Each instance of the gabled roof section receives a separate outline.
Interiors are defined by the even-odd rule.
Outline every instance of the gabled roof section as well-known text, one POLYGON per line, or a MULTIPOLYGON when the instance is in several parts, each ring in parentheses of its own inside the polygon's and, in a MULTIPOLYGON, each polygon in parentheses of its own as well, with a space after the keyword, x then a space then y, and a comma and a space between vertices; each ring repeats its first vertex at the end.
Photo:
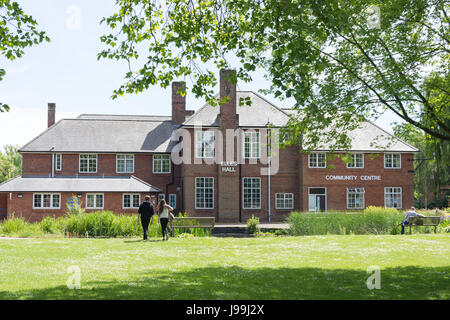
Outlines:
MULTIPOLYGON (((250 91, 237 91, 236 96, 237 102, 236 111, 239 116, 239 127, 266 127, 270 124, 276 127, 281 127, 285 126, 290 117, 281 109, 277 107, 261 96, 254 92, 250 91), (251 99, 252 104, 249 106, 239 106, 239 102, 242 97, 244 99, 248 97, 251 99)), ((220 107, 218 106, 213 107, 208 104, 206 104, 201 108, 192 116, 183 123, 183 126, 188 126, 201 125, 207 127, 215 127, 219 126, 218 116, 220 113, 220 107)))
POLYGON ((161 190, 133 176, 127 177, 110 177, 106 178, 96 177, 84 177, 80 178, 60 177, 51 178, 47 177, 25 177, 19 176, 0 184, 0 192, 161 192, 161 190))
MULTIPOLYGON (((351 147, 349 151, 358 152, 356 151, 365 152, 400 152, 404 153, 415 152, 419 152, 419 150, 384 130, 370 121, 365 121, 357 128, 349 132, 348 135, 352 141, 351 147)), ((326 151, 330 150, 330 144, 322 139, 316 151, 326 151)))
POLYGON ((123 116, 107 115, 83 115, 76 119, 62 119, 20 149, 21 152, 70 152, 119 153, 126 152, 135 153, 158 152, 165 153, 170 151, 176 143, 170 141, 172 133, 178 126, 174 126, 168 117, 123 116))

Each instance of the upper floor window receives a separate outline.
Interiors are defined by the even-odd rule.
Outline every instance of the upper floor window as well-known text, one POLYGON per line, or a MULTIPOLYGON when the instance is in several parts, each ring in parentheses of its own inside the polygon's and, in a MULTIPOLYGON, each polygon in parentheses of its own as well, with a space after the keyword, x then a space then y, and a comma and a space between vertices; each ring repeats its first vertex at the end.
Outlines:
POLYGON ((97 172, 97 154, 80 154, 79 159, 79 168, 80 173, 93 173, 97 172))
POLYGON ((212 131, 196 131, 195 136, 195 154, 196 158, 213 158, 214 156, 214 132, 212 131))
POLYGON ((351 160, 349 161, 351 162, 347 163, 347 168, 364 168, 364 154, 360 153, 354 153, 356 154, 351 154, 349 155, 351 160))
POLYGON ((55 155, 55 170, 57 171, 61 171, 62 169, 62 154, 59 153, 55 155))
POLYGON ((154 154, 153 157, 153 173, 169 173, 171 172, 170 167, 171 167, 171 163, 170 154, 154 154))
POLYGON ((399 153, 387 153, 385 154, 384 155, 384 167, 387 168, 401 168, 401 154, 399 153))
POLYGON ((260 157, 260 133, 256 131, 246 131, 248 132, 244 132, 244 158, 247 159, 259 159, 260 157))
POLYGON ((312 153, 308 156, 308 160, 309 168, 325 168, 326 166, 326 154, 324 153, 312 153))
POLYGON ((35 193, 33 196, 33 208, 36 209, 60 209, 60 194, 41 194, 35 193))
POLYGON ((118 154, 116 157, 116 169, 117 173, 133 173, 134 171, 134 155, 132 154, 118 154))

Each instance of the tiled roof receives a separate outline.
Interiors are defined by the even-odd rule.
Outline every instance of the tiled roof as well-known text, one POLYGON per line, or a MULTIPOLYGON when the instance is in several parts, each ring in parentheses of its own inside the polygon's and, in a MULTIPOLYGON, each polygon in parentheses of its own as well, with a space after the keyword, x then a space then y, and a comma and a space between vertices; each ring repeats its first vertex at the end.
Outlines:
POLYGON ((43 177, 23 177, 19 176, 0 184, 0 192, 161 192, 161 190, 133 176, 129 177, 109 177, 105 178, 97 177, 67 178, 69 177, 60 178, 58 177, 53 178, 43 177))
POLYGON ((57 152, 110 152, 114 153, 127 152, 133 153, 150 152, 170 152, 173 147, 176 143, 170 141, 172 133, 177 127, 173 125, 171 121, 163 120, 156 121, 143 119, 139 120, 125 119, 120 118, 114 119, 117 116, 106 116, 98 119, 82 117, 77 119, 63 119, 45 131, 20 149, 21 152, 48 152, 54 147, 52 151, 57 152))
MULTIPOLYGON (((236 95, 237 104, 236 111, 239 116, 239 127, 265 127, 270 124, 276 127, 282 127, 287 123, 289 116, 281 109, 277 107, 256 93, 248 91, 238 91, 236 95), (249 105, 239 106, 240 98, 246 98, 249 96, 253 104, 249 105)), ((183 123, 183 126, 190 126, 199 125, 207 127, 214 127, 219 126, 218 116, 220 112, 220 107, 218 106, 213 107, 207 104, 201 108, 191 117, 183 123)))

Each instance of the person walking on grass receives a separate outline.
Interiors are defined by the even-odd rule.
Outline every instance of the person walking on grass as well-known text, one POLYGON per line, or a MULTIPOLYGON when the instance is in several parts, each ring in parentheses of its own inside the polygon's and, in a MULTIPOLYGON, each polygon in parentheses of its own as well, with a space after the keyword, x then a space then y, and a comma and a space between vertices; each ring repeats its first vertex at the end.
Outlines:
POLYGON ((140 215, 142 227, 143 227, 143 240, 147 240, 148 238, 148 228, 149 224, 153 219, 154 212, 154 208, 150 201, 150 196, 145 196, 145 200, 140 206, 138 211, 140 215))
POLYGON ((169 239, 169 235, 167 227, 168 226, 169 218, 174 219, 174 217, 172 213, 173 209, 172 207, 167 204, 166 203, 164 199, 161 199, 158 205, 157 211, 160 219, 163 240, 167 240, 169 239))

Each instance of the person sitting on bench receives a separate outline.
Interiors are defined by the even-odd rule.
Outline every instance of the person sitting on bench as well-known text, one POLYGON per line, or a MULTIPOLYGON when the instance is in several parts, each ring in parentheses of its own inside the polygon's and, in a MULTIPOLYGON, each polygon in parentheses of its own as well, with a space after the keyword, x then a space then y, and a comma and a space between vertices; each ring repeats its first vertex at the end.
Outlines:
POLYGON ((409 219, 412 217, 423 217, 425 216, 416 212, 414 207, 411 207, 410 211, 407 212, 404 221, 398 224, 399 227, 401 224, 401 234, 405 234, 404 233, 405 226, 409 224, 409 219))

